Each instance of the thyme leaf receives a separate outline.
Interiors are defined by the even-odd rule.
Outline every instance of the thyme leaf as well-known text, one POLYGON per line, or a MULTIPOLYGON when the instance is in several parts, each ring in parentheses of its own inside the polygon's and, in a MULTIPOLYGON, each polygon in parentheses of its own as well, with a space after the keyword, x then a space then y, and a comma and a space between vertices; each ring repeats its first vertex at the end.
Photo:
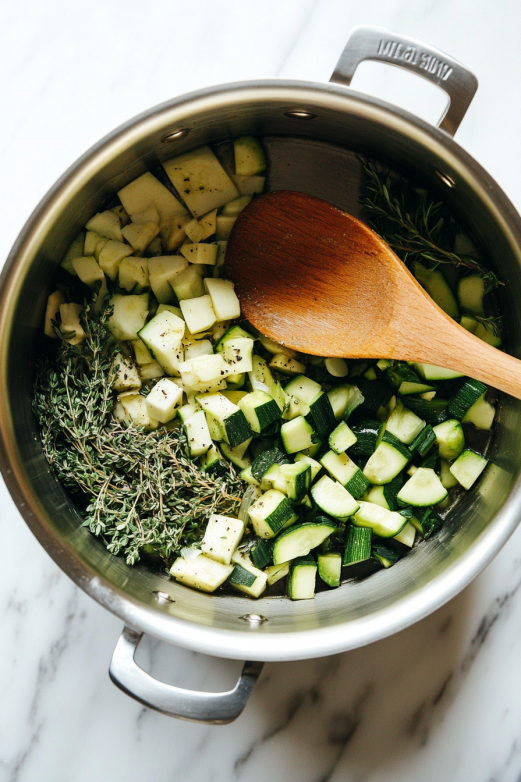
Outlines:
POLYGON ((148 431, 117 421, 112 414, 114 396, 112 387, 117 369, 116 356, 121 349, 106 327, 112 310, 107 305, 98 316, 85 303, 81 320, 86 335, 82 345, 73 346, 66 342, 57 323, 54 328, 61 339, 55 355, 42 359, 37 370, 33 408, 41 429, 41 440, 45 456, 60 483, 75 500, 85 527, 102 539, 111 553, 124 555, 128 564, 136 564, 143 552, 160 557, 169 565, 179 548, 200 540, 210 513, 237 515, 244 486, 231 464, 220 473, 205 474, 186 455, 186 441, 182 428, 148 431))

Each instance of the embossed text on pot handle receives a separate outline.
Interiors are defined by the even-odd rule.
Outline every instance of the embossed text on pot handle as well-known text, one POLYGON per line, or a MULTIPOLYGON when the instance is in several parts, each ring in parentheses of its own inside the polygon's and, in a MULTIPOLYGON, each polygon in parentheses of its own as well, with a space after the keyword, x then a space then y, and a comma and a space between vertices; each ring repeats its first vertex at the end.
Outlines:
POLYGON ((187 690, 166 684, 156 680, 142 669, 134 659, 136 650, 143 634, 125 626, 116 646, 109 669, 110 678, 123 691, 146 706, 166 715, 190 721, 212 724, 226 724, 235 720, 242 712, 257 681, 263 666, 263 662, 246 662, 236 686, 228 692, 210 693, 187 690))
POLYGON ((370 60, 384 62, 411 71, 437 85, 447 94, 449 101, 446 111, 438 123, 439 127, 451 136, 455 134, 473 98, 478 86, 477 78, 460 63, 445 53, 418 40, 390 32, 382 28, 362 26, 354 29, 337 64, 330 81, 339 83, 349 86, 358 65, 363 61, 370 60))

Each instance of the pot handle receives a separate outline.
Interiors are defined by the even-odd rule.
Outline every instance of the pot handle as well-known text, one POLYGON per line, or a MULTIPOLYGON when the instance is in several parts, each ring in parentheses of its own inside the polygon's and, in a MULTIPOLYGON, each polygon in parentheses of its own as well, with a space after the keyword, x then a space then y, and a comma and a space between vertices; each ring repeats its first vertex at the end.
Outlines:
POLYGON ((451 136, 455 134, 473 98, 478 86, 477 78, 459 62, 442 52, 415 39, 389 32, 382 28, 362 26, 354 29, 340 57, 330 81, 349 86, 359 64, 366 60, 381 61, 411 71, 437 85, 447 94, 449 101, 446 111, 437 125, 451 136))
POLYGON ((143 634, 125 626, 115 648, 109 670, 110 677, 114 684, 127 694, 147 707, 160 712, 166 715, 190 721, 216 725, 229 723, 235 720, 242 712, 257 681, 263 666, 264 662, 245 662, 240 678, 234 688, 228 692, 210 693, 188 690, 169 685, 156 680, 142 669, 135 661, 135 654, 143 634))

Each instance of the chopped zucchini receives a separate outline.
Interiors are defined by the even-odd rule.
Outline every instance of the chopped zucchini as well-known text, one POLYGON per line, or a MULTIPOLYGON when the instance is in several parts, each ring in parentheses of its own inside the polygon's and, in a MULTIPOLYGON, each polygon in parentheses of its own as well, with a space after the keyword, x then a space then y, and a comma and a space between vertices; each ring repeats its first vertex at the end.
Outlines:
POLYGON ((305 450, 314 444, 317 438, 314 430, 303 416, 299 416, 290 421, 285 422, 281 427, 280 433, 282 442, 287 453, 290 454, 305 450))
POLYGON ((311 488, 311 495, 316 505, 323 511, 333 518, 344 520, 355 513, 359 507, 358 503, 350 493, 342 484, 334 481, 328 476, 324 475, 311 488))
POLYGON ((293 511, 288 499, 280 492, 276 490, 269 490, 255 501, 248 511, 248 514, 252 522, 255 531, 258 536, 264 538, 269 538, 273 537, 285 527, 293 523, 297 518, 293 511))
POLYGON ((320 464, 340 483, 344 486, 355 499, 359 499, 365 492, 369 485, 369 481, 358 467, 349 457, 346 453, 336 454, 332 451, 328 451, 320 460, 320 464))
POLYGON ((367 527, 371 528, 374 534, 380 537, 388 538, 396 536, 403 528, 407 524, 408 520, 398 512, 392 511, 370 502, 360 501, 360 505, 358 511, 353 515, 351 520, 354 525, 361 527, 367 527))
POLYGON ((287 464, 289 460, 284 453, 277 449, 268 449, 257 455, 253 462, 251 470, 253 476, 259 483, 262 482, 265 473, 275 464, 281 465, 283 464, 287 464))
POLYGON ((203 410, 198 410, 191 416, 184 421, 184 425, 189 452, 191 458, 203 455, 212 445, 212 440, 206 419, 205 414, 203 410))
POLYGON ((267 583, 267 575, 252 564, 248 556, 243 554, 237 550, 232 556, 232 563, 235 563, 235 568, 227 581, 236 589, 246 594, 251 597, 258 598, 265 591, 267 583))
POLYGON ((461 278, 458 282, 457 291, 457 295, 461 308, 472 315, 484 316, 483 300, 485 293, 485 281, 483 276, 475 275, 469 275, 461 278))
POLYGON ((215 422, 218 428, 218 436, 212 439, 223 440, 233 448, 251 438, 251 429, 241 409, 222 394, 218 392, 217 393, 203 394, 196 397, 197 401, 205 412, 210 427, 215 422))
POLYGON ((456 392, 452 397, 447 408, 447 412, 450 417, 461 421, 467 412, 486 391, 487 389, 486 385, 477 380, 472 379, 468 379, 456 392))
POLYGON ((439 269, 430 270, 418 261, 413 262, 413 273, 416 278, 439 307, 447 313, 451 318, 459 320, 459 311, 457 303, 451 289, 442 273, 439 269))
POLYGON ((386 424, 386 431, 394 436, 407 446, 416 439, 425 426, 425 422, 401 403, 402 402, 398 401, 386 424))
POLYGON ((300 502, 306 495, 311 485, 311 469, 310 465, 303 462, 297 462, 293 464, 282 464, 280 468, 285 480, 288 498, 295 502, 300 502))
POLYGON ((266 392, 260 390, 256 390, 243 396, 238 403, 253 431, 259 433, 268 428, 272 423, 280 418, 281 414, 280 408, 272 397, 266 392))
POLYGON ((345 384, 334 387, 327 392, 333 411, 336 421, 343 420, 347 421, 352 412, 364 402, 364 398, 359 388, 354 385, 345 384))
POLYGON ((463 450, 465 446, 465 438, 461 424, 456 419, 449 419, 433 428, 439 450, 440 457, 450 462, 457 458, 463 450))
POLYGON ((175 577, 177 581, 204 592, 213 592, 230 576, 234 569, 232 565, 225 565, 202 554, 188 561, 181 556, 175 561, 170 570, 170 574, 175 577))
POLYGON ((212 514, 209 518, 201 545, 201 550, 210 558, 227 565, 231 563, 232 555, 237 547, 243 535, 244 529, 244 524, 239 519, 217 514, 212 514))
POLYGON ((342 563, 342 557, 340 553, 328 552, 329 553, 319 554, 317 558, 318 573, 323 582, 332 587, 336 587, 340 586, 340 582, 342 563))
POLYGON ((382 441, 378 446, 367 462, 364 468, 363 473, 370 482, 377 485, 388 483, 402 471, 412 457, 407 447, 392 435, 385 433, 382 441), (393 438, 392 442, 389 440, 393 438))
POLYGON ((450 472, 465 489, 469 490, 484 470, 489 460, 469 449, 463 451, 450 467, 450 472))
POLYGON ((404 485, 397 495, 398 502, 403 505, 422 507, 435 505, 443 501, 447 496, 447 491, 436 474, 433 469, 429 468, 420 467, 414 474, 404 485))
POLYGON ((268 584, 271 585, 283 578, 289 573, 290 563, 286 562, 287 563, 282 563, 268 567, 265 570, 268 580, 268 584))
POLYGON ((295 560, 290 563, 290 567, 287 585, 288 596, 293 600, 302 599, 313 599, 315 592, 316 573, 317 567, 313 557, 307 556, 295 560))
POLYGON ((494 406, 485 399, 485 392, 476 401, 467 411, 461 420, 464 423, 472 423, 478 429, 489 431, 492 427, 496 411, 494 406))
POLYGON ((372 528, 363 526, 358 527, 351 524, 347 526, 346 535, 346 543, 343 556, 343 565, 346 566, 368 560, 371 555, 372 528))
POLYGON ((318 546, 336 530, 336 525, 331 521, 323 517, 318 517, 316 521, 299 524, 285 530, 278 535, 273 546, 273 560, 274 564, 278 564, 292 560, 299 557, 307 555, 310 551, 318 546))

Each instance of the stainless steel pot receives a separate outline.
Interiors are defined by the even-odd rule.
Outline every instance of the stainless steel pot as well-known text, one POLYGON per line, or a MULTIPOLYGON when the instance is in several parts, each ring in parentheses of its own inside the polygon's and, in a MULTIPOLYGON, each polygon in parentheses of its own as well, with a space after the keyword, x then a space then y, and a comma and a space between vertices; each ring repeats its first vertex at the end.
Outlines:
POLYGON ((351 36, 329 84, 276 81, 246 82, 208 89, 170 101, 134 119, 97 144, 68 171, 43 200, 19 236, 3 272, 0 287, 0 423, 2 472, 12 495, 27 524, 58 565, 88 594, 123 620, 126 626, 114 654, 110 673, 117 685, 151 708, 182 718, 218 723, 229 722, 241 712, 263 664, 248 662, 234 691, 220 694, 193 693, 156 682, 136 665, 133 654, 143 633, 207 654, 257 661, 293 660, 337 653, 376 641, 407 626, 436 609, 463 589, 492 559, 517 525, 521 500, 519 477, 521 461, 517 434, 521 428, 521 403, 504 398, 491 451, 493 460, 479 485, 458 503, 439 537, 418 546, 392 569, 317 595, 316 600, 293 603, 281 598, 264 599, 221 598, 192 591, 140 565, 134 569, 108 554, 102 544, 81 527, 78 513, 48 469, 30 408, 34 360, 38 349, 44 308, 56 267, 77 230, 124 184, 170 157, 196 147, 252 132, 266 138, 270 157, 270 186, 298 189, 320 196, 356 213, 360 173, 353 153, 368 155, 418 179, 441 196, 491 260, 506 286, 500 297, 510 352, 520 355, 521 313, 514 304, 521 299, 521 222, 510 202, 484 170, 452 138, 477 88, 476 78, 452 58, 419 42, 372 28, 358 28, 351 36), (438 129, 386 103, 348 88, 357 65, 364 59, 379 60, 408 69, 439 85, 447 93, 451 103, 438 129))

